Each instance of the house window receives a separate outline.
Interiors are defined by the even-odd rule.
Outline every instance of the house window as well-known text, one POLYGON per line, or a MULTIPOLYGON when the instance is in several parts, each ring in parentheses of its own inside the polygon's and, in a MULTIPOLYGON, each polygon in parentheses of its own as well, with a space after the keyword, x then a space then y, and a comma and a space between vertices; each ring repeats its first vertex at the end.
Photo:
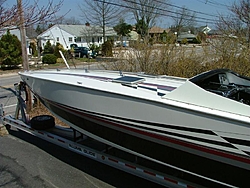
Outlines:
POLYGON ((75 42, 81 42, 81 37, 77 37, 75 42))
POLYGON ((101 44, 103 40, 104 41, 102 36, 101 38, 100 36, 100 40, 101 44))
POLYGON ((57 42, 59 42, 59 37, 56 38, 57 42))
POLYGON ((98 37, 98 43, 101 43, 102 41, 102 37, 98 37))
POLYGON ((73 40, 73 38, 71 37, 69 37, 69 42, 72 42, 73 40))

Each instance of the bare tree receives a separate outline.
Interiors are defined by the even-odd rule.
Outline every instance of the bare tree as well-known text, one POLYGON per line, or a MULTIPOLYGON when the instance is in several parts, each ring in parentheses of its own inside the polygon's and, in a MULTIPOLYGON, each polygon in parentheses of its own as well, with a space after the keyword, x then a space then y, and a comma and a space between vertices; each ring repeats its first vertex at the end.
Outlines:
POLYGON ((65 24, 76 25, 80 25, 81 23, 81 21, 77 19, 75 18, 77 17, 72 16, 70 17, 61 17, 61 19, 59 19, 55 22, 53 23, 56 24, 65 24))
MULTIPOLYGON (((63 4, 63 0, 60 0, 58 3, 54 4, 53 0, 48 0, 47 4, 43 6, 39 6, 39 0, 35 0, 33 5, 32 3, 31 5, 28 1, 22 3, 22 8, 24 13, 24 17, 23 21, 26 28, 27 27, 36 24, 36 23, 53 22, 58 19, 60 19, 61 18, 56 18, 55 13, 57 13, 60 9, 63 4)), ((0 28, 5 27, 16 25, 21 25, 20 18, 18 12, 18 8, 17 4, 12 5, 14 6, 9 7, 5 6, 6 0, 0 0, 0 28)))
MULTIPOLYGON (((229 9, 231 11, 231 15, 225 16, 220 15, 220 19, 218 23, 217 24, 217 28, 225 35, 230 36, 234 36, 243 39, 247 39, 249 43, 250 41, 250 12, 250 0, 238 0, 240 1, 235 1, 229 9)), ((250 46, 249 44, 248 44, 249 48, 250 46)))
POLYGON ((176 30, 177 34, 178 34, 185 29, 189 29, 193 27, 195 25, 195 21, 196 17, 195 13, 189 10, 185 7, 181 7, 183 8, 176 10, 175 14, 176 15, 172 17, 174 22, 174 27, 176 30))
POLYGON ((82 15, 86 20, 89 23, 97 26, 101 26, 102 28, 103 39, 106 40, 106 26, 114 26, 119 20, 122 14, 120 13, 123 11, 120 6, 117 6, 117 1, 113 0, 84 0, 84 3, 81 5, 79 5, 82 15))
POLYGON ((92 38, 98 37, 98 35, 99 37, 98 32, 100 32, 100 27, 98 26, 88 26, 84 28, 81 32, 82 35, 84 39, 87 43, 88 47, 90 47, 92 42, 92 38))
POLYGON ((16 20, 18 16, 17 15, 17 5, 13 5, 12 7, 7 8, 6 9, 4 5, 5 5, 6 0, 0 0, 0 28, 8 26, 8 25, 12 25, 14 22, 14 20, 16 20))
POLYGON ((142 35, 147 35, 148 33, 148 29, 155 25, 156 21, 156 19, 160 17, 161 16, 167 16, 167 14, 169 7, 169 0, 156 0, 158 1, 152 0, 123 0, 124 3, 130 12, 132 13, 135 20, 138 25, 143 25, 140 28, 145 28, 143 29, 147 31, 141 31, 142 35), (144 25, 141 24, 146 24, 144 25))

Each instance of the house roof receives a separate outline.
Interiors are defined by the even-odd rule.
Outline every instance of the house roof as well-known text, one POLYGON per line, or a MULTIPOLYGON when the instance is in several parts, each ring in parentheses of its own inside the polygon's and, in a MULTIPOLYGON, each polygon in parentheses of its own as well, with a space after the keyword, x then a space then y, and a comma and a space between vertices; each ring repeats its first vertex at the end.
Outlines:
POLYGON ((211 27, 210 29, 206 24, 206 26, 202 26, 198 28, 198 31, 203 32, 206 34, 211 31, 211 27))
MULTIPOLYGON (((57 24, 53 26, 52 26, 51 30, 54 27, 58 27, 58 28, 67 32, 68 33, 77 37, 85 36, 87 34, 91 33, 92 36, 93 34, 98 36, 102 36, 102 27, 98 26, 94 26, 78 25, 59 24, 57 24)), ((109 27, 105 27, 105 32, 106 36, 113 36, 117 35, 113 28, 109 27)), ((40 36, 42 36, 44 33, 48 31, 48 30, 39 35, 40 36)))
POLYGON ((187 32, 188 33, 180 33, 178 37, 179 38, 196 38, 196 35, 192 34, 187 32))
POLYGON ((33 27, 30 27, 26 28, 26 34, 28 38, 33 39, 31 38, 35 39, 38 35, 34 28, 33 27))

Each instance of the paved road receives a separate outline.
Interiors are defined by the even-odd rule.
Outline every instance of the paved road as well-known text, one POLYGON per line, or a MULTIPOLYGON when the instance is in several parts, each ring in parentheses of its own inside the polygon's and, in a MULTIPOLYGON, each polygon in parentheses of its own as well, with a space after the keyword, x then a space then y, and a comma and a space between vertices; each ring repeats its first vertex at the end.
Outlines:
POLYGON ((14 114, 16 106, 16 99, 14 85, 15 83, 19 83, 21 80, 17 73, 16 74, 2 75, 0 75, 0 105, 1 103, 4 107, 4 110, 6 114, 14 114))
MULTIPOLYGON (((161 186, 140 178, 131 175, 82 156, 50 143, 18 130, 14 129, 11 129, 8 136, 0 137, 0 188, 27 188, 31 187, 38 188, 42 187, 49 188, 59 187, 60 188, 66 188, 70 187, 79 188, 85 187, 86 188, 103 188, 118 187, 122 188, 133 187, 149 187, 160 188, 161 186)), ((14 105, 16 101, 13 91, 13 84, 20 81, 18 75, 11 75, 7 77, 0 76, 0 104, 4 104, 6 113, 11 111, 9 106, 14 105)))

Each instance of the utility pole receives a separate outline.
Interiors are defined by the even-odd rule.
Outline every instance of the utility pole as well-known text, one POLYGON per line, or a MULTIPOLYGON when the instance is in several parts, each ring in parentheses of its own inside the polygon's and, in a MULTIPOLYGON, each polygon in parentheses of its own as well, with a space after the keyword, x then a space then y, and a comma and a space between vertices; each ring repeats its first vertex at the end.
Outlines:
MULTIPOLYGON (((28 71, 29 69, 28 58, 27 49, 26 36, 25 25, 24 18, 24 14, 22 4, 22 0, 17 0, 18 14, 20 19, 19 22, 19 26, 21 38, 22 55, 23 65, 23 69, 24 71, 28 71)), ((31 91, 27 88, 25 89, 27 89, 26 96, 27 94, 26 109, 27 113, 29 113, 32 107, 31 95, 31 91)))
POLYGON ((102 25, 103 29, 102 27, 103 31, 103 41, 105 44, 106 39, 105 26, 106 19, 105 15, 105 11, 107 11, 103 9, 107 9, 105 7, 105 0, 104 0, 102 4, 102 19, 103 25, 102 23, 103 27, 102 25))
POLYGON ((23 65, 23 69, 27 71, 29 70, 28 59, 27 51, 26 36, 25 26, 24 19, 24 14, 22 4, 22 0, 17 0, 18 14, 20 19, 19 22, 19 26, 21 38, 22 53, 23 65))

